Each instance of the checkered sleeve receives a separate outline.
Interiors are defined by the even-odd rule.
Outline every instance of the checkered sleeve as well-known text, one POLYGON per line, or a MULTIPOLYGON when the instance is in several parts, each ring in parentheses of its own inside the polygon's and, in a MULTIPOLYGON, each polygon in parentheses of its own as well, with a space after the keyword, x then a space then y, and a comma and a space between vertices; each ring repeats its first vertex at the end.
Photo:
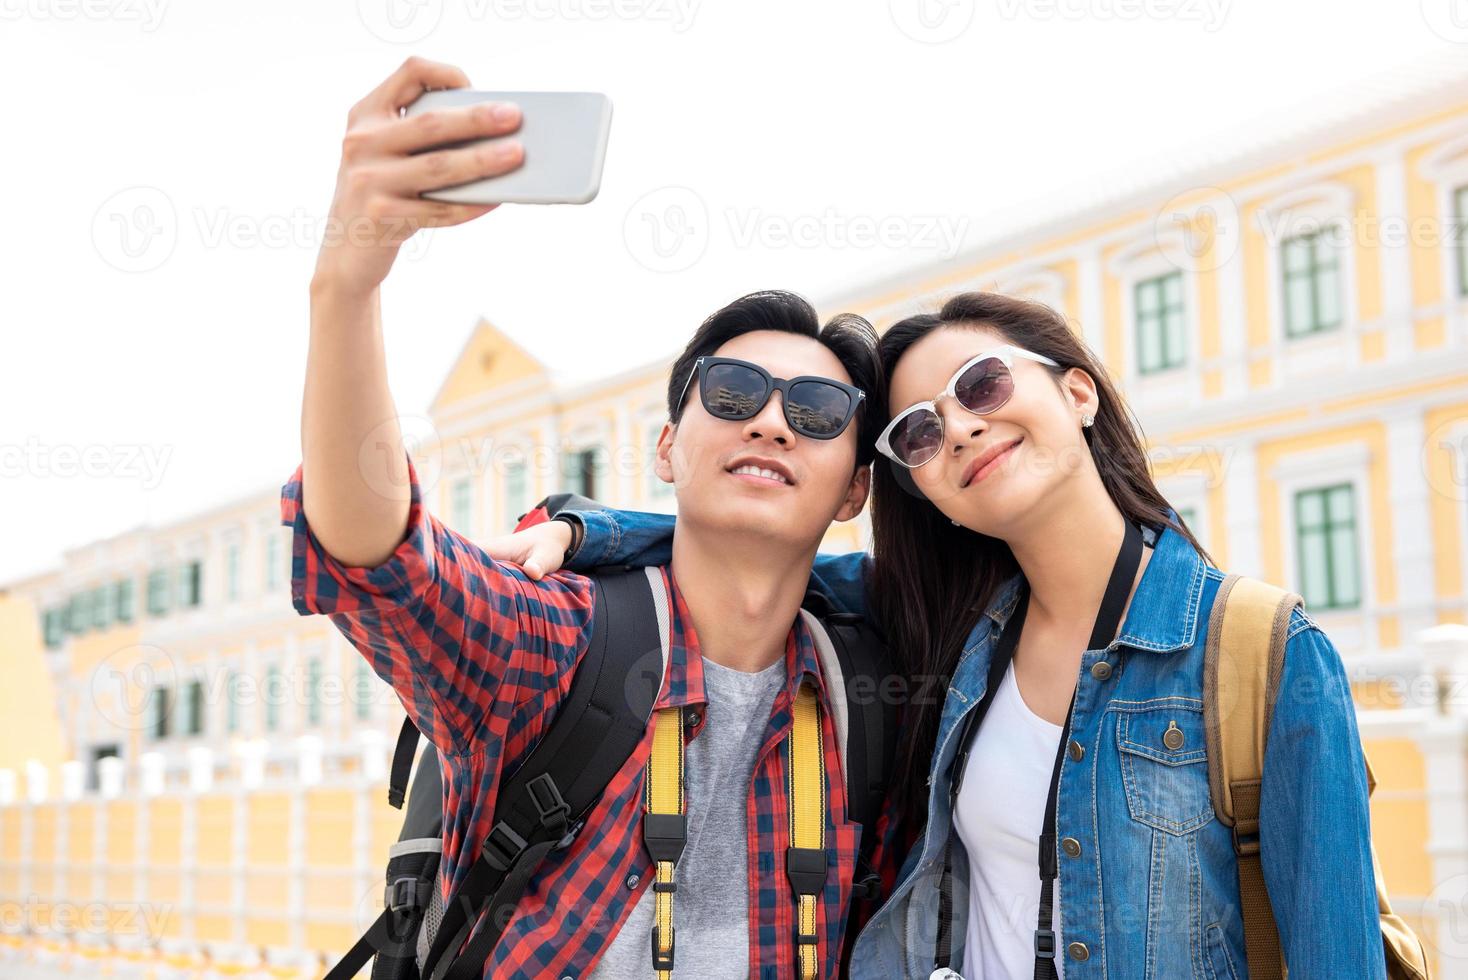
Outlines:
POLYGON ((346 566, 329 554, 313 533, 304 514, 301 465, 281 489, 281 523, 292 528, 291 601, 300 615, 324 614, 367 659, 376 674, 393 688, 420 731, 444 752, 466 752, 486 737, 504 738, 513 708, 537 697, 553 707, 589 639, 594 595, 590 579, 564 572, 533 582, 514 566, 494 561, 476 544, 452 530, 427 511, 412 459, 405 454, 411 501, 405 538, 385 561, 373 567, 346 566))

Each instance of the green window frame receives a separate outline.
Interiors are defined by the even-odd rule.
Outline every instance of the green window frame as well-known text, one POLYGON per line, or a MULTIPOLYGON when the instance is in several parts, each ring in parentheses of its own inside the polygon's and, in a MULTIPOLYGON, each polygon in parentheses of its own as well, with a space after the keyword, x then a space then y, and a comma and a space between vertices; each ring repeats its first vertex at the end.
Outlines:
POLYGON ((524 459, 506 463, 503 473, 504 486, 503 507, 504 531, 508 532, 514 527, 520 516, 528 510, 528 467, 524 459))
POLYGON ((1339 250, 1326 239, 1331 228, 1321 228, 1315 231, 1287 238, 1281 245, 1281 273, 1286 336, 1292 338, 1314 335, 1340 327, 1343 322, 1342 300, 1344 287, 1339 250))
POLYGON ((205 720, 205 711, 204 684, 202 680, 195 679, 189 682, 185 690, 185 719, 184 734, 192 737, 204 734, 205 720))
POLYGON ((321 694, 322 672, 322 664, 320 658, 313 657, 308 660, 307 667, 307 688, 306 693, 307 715, 307 721, 309 725, 315 726, 320 724, 322 720, 322 699, 321 694))
POLYGON ((273 665, 268 668, 266 675, 266 685, 264 691, 265 725, 266 732, 274 732, 278 730, 281 722, 281 706, 282 696, 280 690, 281 672, 279 666, 273 665))
POLYGON ((355 689, 354 693, 355 707, 355 715, 358 720, 369 720, 371 715, 373 688, 372 684, 373 676, 365 658, 358 656, 355 674, 355 689))
POLYGON ((170 577, 167 569, 155 569, 149 572, 147 583, 147 612, 154 617, 160 617, 166 615, 170 606, 170 577))
POLYGON ((135 586, 133 578, 122 578, 113 583, 114 597, 114 610, 117 621, 121 623, 129 623, 133 621, 134 613, 135 586))
POLYGON ((228 601, 238 600, 240 593, 241 551, 239 543, 231 542, 226 547, 225 561, 226 569, 226 597, 228 601))
POLYGON ((1144 375, 1156 373, 1183 366, 1187 358, 1185 303, 1181 270, 1136 281, 1133 291, 1133 306, 1138 374, 1144 375))
POLYGON ((1350 482, 1297 491, 1294 498, 1298 590, 1310 610, 1355 609, 1361 606, 1361 570, 1355 487, 1350 482))
POLYGON ((449 512, 449 526, 465 535, 472 534, 473 510, 473 478, 465 476, 454 480, 450 487, 449 512))

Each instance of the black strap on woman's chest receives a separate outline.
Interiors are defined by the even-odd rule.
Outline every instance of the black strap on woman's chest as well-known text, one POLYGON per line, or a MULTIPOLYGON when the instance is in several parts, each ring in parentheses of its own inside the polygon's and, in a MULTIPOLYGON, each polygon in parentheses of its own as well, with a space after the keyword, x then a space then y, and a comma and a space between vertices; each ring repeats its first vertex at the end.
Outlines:
MULTIPOLYGON (((1038 866, 1041 888, 1037 927, 1034 934, 1035 980, 1053 980, 1057 977, 1055 935, 1053 928, 1053 887, 1058 874, 1056 831, 1058 783, 1075 704, 1073 691, 1053 763, 1039 845, 1038 866)), ((990 663, 985 694, 966 719, 955 758, 950 791, 950 813, 954 813, 972 742, 1013 657, 1028 609, 1030 595, 1027 581, 1022 584, 1016 608, 1001 634, 990 663)), ((1139 528, 1129 520, 1125 522, 1124 539, 1115 562, 1093 628, 1087 650, 1106 649, 1115 637, 1140 563, 1143 537, 1139 528)), ((952 874, 953 832, 950 828, 941 882, 935 968, 952 968, 953 887, 952 874)))

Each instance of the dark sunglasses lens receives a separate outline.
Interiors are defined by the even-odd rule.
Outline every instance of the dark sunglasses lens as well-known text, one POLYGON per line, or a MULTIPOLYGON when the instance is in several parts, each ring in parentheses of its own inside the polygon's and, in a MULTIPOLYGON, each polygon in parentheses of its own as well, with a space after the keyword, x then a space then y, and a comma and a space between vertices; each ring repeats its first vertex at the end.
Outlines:
POLYGON ((942 427, 939 417, 930 410, 921 410, 905 415, 888 437, 895 456, 908 466, 918 466, 932 459, 942 446, 942 427))
POLYGON ((802 381, 790 386, 787 413, 789 421, 798 432, 817 438, 830 438, 840 433, 851 409, 851 397, 847 392, 828 383, 813 381, 802 381))
POLYGON ((740 420, 749 418, 756 414, 765 402, 767 393, 766 382, 761 375, 747 367, 741 365, 720 363, 706 368, 702 392, 705 408, 716 417, 728 420, 740 420))
POLYGON ((978 414, 984 414, 994 411, 1005 403, 1013 392, 1013 378, 1005 364, 997 358, 986 358, 965 371, 958 379, 955 385, 955 394, 959 403, 969 411, 978 414))

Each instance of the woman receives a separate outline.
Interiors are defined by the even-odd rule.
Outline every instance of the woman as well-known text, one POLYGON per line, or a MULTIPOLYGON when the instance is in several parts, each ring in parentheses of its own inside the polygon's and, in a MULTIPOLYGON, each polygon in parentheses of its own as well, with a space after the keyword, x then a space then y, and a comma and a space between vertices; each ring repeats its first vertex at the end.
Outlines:
MULTIPOLYGON (((874 555, 822 556, 813 580, 847 608, 868 608, 909 670, 913 695, 905 746, 905 806, 923 828, 891 894, 858 937, 851 975, 860 978, 952 976, 975 978, 1070 976, 1237 978, 1247 975, 1232 831, 1213 816, 1204 746, 1202 665, 1209 613, 1223 575, 1156 490, 1136 425, 1101 366, 1060 317, 1042 305, 986 292, 956 295, 935 315, 914 316, 890 327, 880 344, 893 418, 880 439, 873 502, 874 555), (1042 883, 1042 853, 1056 880, 1042 883)), ((1265 757, 1259 834, 1265 880, 1291 976, 1385 977, 1370 845, 1366 778, 1349 686, 1336 648, 1302 608, 1290 616, 1283 673, 1265 757)), ((586 516, 579 563, 664 561, 670 519, 608 511, 586 516)))

